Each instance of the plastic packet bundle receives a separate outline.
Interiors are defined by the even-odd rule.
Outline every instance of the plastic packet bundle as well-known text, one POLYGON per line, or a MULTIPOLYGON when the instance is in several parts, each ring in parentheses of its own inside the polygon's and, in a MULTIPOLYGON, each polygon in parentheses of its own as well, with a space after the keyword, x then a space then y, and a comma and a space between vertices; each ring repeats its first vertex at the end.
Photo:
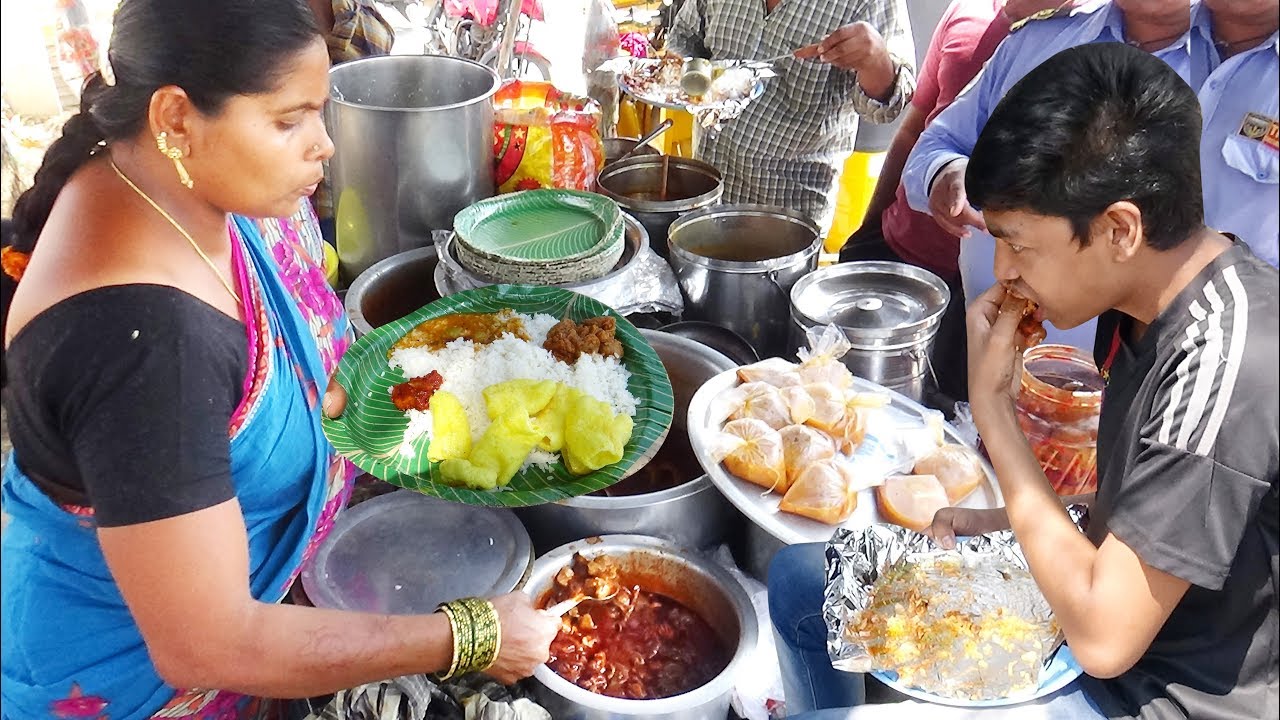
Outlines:
POLYGON ((495 181, 500 193, 543 188, 569 189, 591 191, 595 189, 595 180, 604 163, 604 149, 600 128, 600 107, 590 99, 560 93, 551 83, 516 81, 505 83, 494 96, 495 116, 495 181))

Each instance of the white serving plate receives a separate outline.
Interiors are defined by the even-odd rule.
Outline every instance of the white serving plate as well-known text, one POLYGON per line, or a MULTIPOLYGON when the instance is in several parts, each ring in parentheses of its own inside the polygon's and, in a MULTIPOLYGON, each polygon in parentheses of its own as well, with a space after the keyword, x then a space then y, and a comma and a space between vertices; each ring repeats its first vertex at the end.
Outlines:
MULTIPOLYGON (((712 400, 723 392, 739 385, 735 369, 721 373, 707 381, 692 398, 688 411, 687 423, 689 438, 701 466, 724 496, 756 525, 786 545, 829 541, 836 527, 859 529, 883 521, 877 508, 874 487, 859 492, 857 509, 840 525, 830 525, 778 510, 782 495, 733 476, 712 455, 710 438, 721 429, 711 417, 712 400)), ((883 409, 898 425, 923 427, 926 408, 903 395, 872 382, 855 377, 853 386, 856 391, 887 393, 891 403, 883 409)), ((1003 507, 1003 500, 991 466, 983 461, 987 481, 956 506, 977 509, 1003 507)), ((947 441, 972 447, 949 425, 943 424, 947 441)))

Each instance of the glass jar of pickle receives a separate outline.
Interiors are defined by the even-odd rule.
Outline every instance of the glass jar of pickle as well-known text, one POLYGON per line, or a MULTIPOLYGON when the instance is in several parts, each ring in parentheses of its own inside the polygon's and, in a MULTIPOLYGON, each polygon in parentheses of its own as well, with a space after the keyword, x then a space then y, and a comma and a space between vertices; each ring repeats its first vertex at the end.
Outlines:
POLYGON ((1081 349, 1064 345, 1046 344, 1026 350, 1017 409, 1019 423, 1046 475, 1057 493, 1063 496, 1090 493, 1096 490, 1097 435, 1104 381, 1091 356, 1081 349))

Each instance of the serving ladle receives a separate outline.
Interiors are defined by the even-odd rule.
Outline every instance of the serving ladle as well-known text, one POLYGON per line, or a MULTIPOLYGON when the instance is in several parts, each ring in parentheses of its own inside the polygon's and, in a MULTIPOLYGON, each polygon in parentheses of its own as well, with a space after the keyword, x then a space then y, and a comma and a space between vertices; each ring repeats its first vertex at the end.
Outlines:
POLYGON ((621 590, 621 586, 615 586, 610 593, 592 595, 586 594, 580 594, 574 597, 560 602, 544 609, 544 612, 557 617, 562 616, 583 602, 590 600, 598 602, 606 602, 615 598, 621 590))
POLYGON ((615 164, 630 157, 639 152, 641 148, 645 146, 673 125, 673 120, 669 117, 647 134, 638 140, 632 148, 621 155, 610 164, 615 164))

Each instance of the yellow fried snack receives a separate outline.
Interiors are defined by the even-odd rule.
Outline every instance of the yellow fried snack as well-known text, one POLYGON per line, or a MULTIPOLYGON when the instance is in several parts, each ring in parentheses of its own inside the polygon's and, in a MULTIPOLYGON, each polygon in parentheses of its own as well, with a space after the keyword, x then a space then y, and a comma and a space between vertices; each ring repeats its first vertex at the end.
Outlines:
POLYGON ((522 413, 528 417, 535 416, 545 408, 556 394, 559 384, 551 380, 516 379, 489 386, 483 390, 487 413, 492 421, 508 415, 522 413))
POLYGON ((564 441, 565 425, 573 399, 582 392, 563 384, 557 384, 555 395, 547 406, 534 417, 534 423, 544 435, 536 446, 540 449, 549 452, 559 452, 563 449, 564 441))
POLYGON ((476 443, 468 457, 446 460, 441 463, 440 470, 445 480, 467 487, 484 490, 505 486, 520 468, 541 437, 541 432, 534 427, 526 413, 513 412, 495 420, 476 443))
POLYGON ((478 466, 466 459, 449 459, 442 461, 439 467, 441 475, 447 484, 458 487, 480 490, 494 490, 497 486, 498 471, 496 467, 478 466))
POLYGON ((432 395, 430 408, 432 415, 432 434, 428 452, 428 459, 432 462, 467 457, 471 452, 472 447, 471 430, 461 401, 454 395, 446 391, 437 391, 432 395))
POLYGON ((633 427, 632 419, 625 415, 614 415, 610 405, 580 392, 571 400, 569 413, 565 425, 562 455, 566 466, 574 475, 583 475, 621 460, 626 443, 630 437, 633 427))
MULTIPOLYGON (((521 468, 534 448, 560 453, 566 468, 575 475, 583 475, 620 461, 633 429, 633 420, 628 416, 614 414, 610 405, 576 389, 553 381, 513 380, 487 387, 483 392, 491 424, 474 444, 464 446, 456 434, 462 432, 470 439, 466 416, 456 397, 444 392, 443 416, 433 415, 432 461, 438 451, 442 461, 439 468, 444 480, 452 485, 488 491, 505 486, 521 468)), ((433 397, 433 413, 437 410, 433 397)))

